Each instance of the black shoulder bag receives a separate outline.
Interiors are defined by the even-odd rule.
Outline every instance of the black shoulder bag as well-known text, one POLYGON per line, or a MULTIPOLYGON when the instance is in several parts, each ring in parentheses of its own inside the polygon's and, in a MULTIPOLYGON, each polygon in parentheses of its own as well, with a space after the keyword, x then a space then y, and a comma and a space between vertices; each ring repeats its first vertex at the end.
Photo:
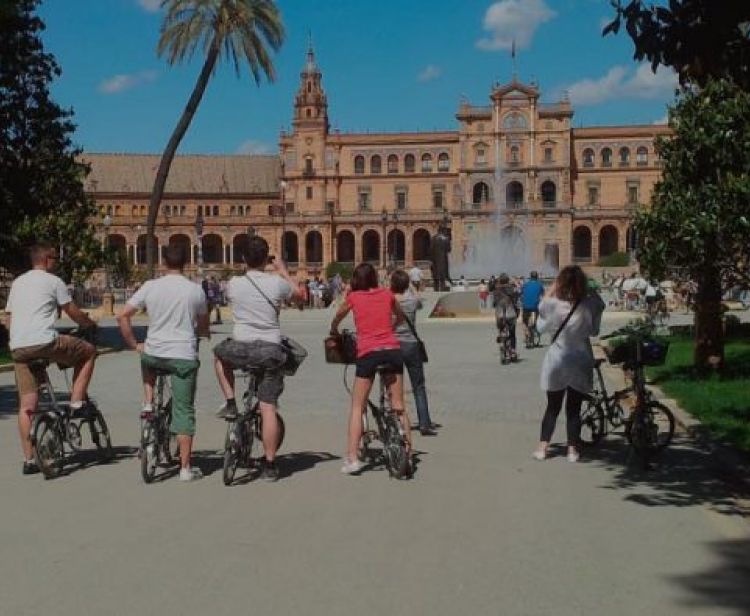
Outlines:
POLYGON ((417 333, 415 328, 413 324, 409 318, 404 314, 405 321, 414 337, 416 338, 418 346, 420 356, 422 363, 428 363, 428 357, 425 344, 424 343, 417 333))
POLYGON ((552 338, 551 343, 549 344, 554 344, 557 339, 564 328, 567 324, 570 319, 580 303, 580 300, 577 300, 566 317, 552 338))

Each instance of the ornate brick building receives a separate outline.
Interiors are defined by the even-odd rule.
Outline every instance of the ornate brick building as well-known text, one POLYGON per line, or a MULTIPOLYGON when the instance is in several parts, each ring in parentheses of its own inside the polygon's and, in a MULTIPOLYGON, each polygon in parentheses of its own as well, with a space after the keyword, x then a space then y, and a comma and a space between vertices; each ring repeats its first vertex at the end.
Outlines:
MULTIPOLYGON (((462 100, 457 111, 458 130, 441 132, 349 134, 331 130, 321 72, 310 48, 295 99, 291 131, 281 133, 279 156, 177 156, 168 182, 156 233, 161 247, 175 241, 191 248, 195 267, 201 260, 205 269, 233 267, 249 230, 267 238, 275 254, 281 255, 302 275, 318 273, 329 261, 369 261, 381 266, 428 261, 430 238, 442 223, 451 229, 456 259, 464 258, 478 235, 491 232, 524 244, 531 265, 595 264, 601 256, 629 250, 629 223, 634 206, 647 201, 661 169, 652 144, 657 135, 669 133, 666 125, 573 128, 571 102, 541 103, 538 86, 514 81, 493 87, 487 105, 475 106, 462 100)), ((145 223, 148 198, 158 163, 157 155, 86 154, 93 170, 87 182, 103 213, 111 215, 110 242, 126 252, 133 263, 145 262, 145 223)))

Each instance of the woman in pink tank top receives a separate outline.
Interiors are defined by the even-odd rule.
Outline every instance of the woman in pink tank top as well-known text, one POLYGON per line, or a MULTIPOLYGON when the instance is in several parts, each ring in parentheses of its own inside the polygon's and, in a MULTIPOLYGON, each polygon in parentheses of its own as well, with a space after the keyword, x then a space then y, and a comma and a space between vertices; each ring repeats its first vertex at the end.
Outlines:
POLYGON ((363 430, 362 415, 379 366, 387 366, 386 375, 393 410, 399 415, 406 437, 409 449, 411 449, 410 425, 404 409, 403 390, 403 363, 399 341, 394 332, 394 314, 397 324, 404 321, 403 311, 390 289, 379 288, 377 273, 374 267, 366 262, 355 267, 352 277, 351 288, 331 323, 331 335, 338 335, 338 326, 351 310, 353 314, 357 337, 356 375, 352 395, 347 452, 342 472, 349 474, 358 473, 363 467, 357 456, 363 430))

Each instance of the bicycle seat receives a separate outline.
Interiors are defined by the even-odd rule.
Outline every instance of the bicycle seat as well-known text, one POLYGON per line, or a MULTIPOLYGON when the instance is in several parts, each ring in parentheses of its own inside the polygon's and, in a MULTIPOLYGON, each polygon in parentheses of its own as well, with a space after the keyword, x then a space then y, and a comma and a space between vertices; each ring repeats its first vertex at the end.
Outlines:
POLYGON ((607 362, 607 359, 605 358, 596 358, 595 361, 595 367, 598 367, 607 362))
POLYGON ((243 374, 247 374, 257 376, 262 375, 264 371, 264 368, 251 364, 247 365, 234 367, 235 372, 242 372, 243 374))
POLYGON ((158 377, 163 377, 170 376, 172 373, 167 370, 159 368, 155 368, 151 371, 158 377))

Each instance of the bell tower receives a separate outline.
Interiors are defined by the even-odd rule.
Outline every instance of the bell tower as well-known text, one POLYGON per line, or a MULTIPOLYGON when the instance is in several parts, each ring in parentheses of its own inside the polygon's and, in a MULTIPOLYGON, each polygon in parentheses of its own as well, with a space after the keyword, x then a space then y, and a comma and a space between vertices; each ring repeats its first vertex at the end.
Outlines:
POLYGON ((316 62, 314 51, 311 42, 308 48, 306 63, 301 74, 300 87, 295 98, 295 106, 293 125, 295 129, 308 129, 317 130, 327 134, 329 129, 327 99, 321 83, 322 74, 316 62))

